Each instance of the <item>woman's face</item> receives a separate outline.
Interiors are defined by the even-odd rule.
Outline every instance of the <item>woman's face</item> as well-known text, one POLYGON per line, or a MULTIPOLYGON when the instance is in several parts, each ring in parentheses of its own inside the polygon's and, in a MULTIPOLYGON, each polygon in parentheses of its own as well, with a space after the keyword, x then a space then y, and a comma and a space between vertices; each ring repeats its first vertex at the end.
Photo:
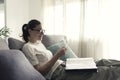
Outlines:
POLYGON ((35 40, 41 40, 43 35, 44 35, 44 31, 41 26, 42 25, 37 25, 35 28, 31 29, 29 29, 30 38, 34 39, 35 40))

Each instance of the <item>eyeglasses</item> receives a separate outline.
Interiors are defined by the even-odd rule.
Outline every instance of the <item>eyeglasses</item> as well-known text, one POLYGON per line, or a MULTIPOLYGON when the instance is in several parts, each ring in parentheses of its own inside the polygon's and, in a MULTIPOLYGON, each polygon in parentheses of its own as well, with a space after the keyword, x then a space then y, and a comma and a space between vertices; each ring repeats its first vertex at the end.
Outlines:
POLYGON ((41 30, 35 29, 30 29, 32 30, 40 33, 44 33, 46 31, 43 29, 39 29, 41 30))

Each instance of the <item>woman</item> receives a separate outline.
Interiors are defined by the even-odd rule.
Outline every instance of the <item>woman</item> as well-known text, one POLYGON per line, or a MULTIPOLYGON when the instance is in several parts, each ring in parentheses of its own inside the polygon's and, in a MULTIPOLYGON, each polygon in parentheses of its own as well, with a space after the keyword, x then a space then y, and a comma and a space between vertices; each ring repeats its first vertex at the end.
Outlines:
POLYGON ((42 43, 41 41, 42 37, 44 34, 44 30, 42 28, 41 23, 37 20, 32 20, 27 23, 29 24, 24 24, 22 28, 23 34, 23 38, 26 42, 26 43, 23 47, 23 49, 22 49, 26 56, 30 62, 34 67, 37 71, 38 71, 48 79, 50 79, 53 73, 56 69, 63 61, 59 60, 58 60, 61 56, 65 54, 66 48, 63 48, 58 51, 55 55, 51 55, 53 54, 48 50, 45 47, 42 43))
MULTIPOLYGON (((23 38, 26 42, 26 43, 23 47, 23 49, 22 49, 26 56, 30 62, 34 67, 37 71, 38 71, 43 75, 44 75, 47 80, 75 80, 97 80, 97 76, 92 76, 94 72, 83 71, 75 70, 77 71, 72 70, 74 71, 67 71, 65 70, 65 66, 62 65, 63 61, 59 60, 60 57, 65 54, 66 48, 63 48, 58 51, 55 55, 51 55, 53 54, 48 50, 45 47, 42 43, 41 41, 42 39, 43 34, 44 36, 44 30, 42 28, 41 23, 37 20, 32 20, 27 23, 29 24, 24 24, 22 28, 23 34, 23 38), (93 79, 94 78, 96 79, 93 79)), ((102 80, 104 79, 99 79, 102 80)))

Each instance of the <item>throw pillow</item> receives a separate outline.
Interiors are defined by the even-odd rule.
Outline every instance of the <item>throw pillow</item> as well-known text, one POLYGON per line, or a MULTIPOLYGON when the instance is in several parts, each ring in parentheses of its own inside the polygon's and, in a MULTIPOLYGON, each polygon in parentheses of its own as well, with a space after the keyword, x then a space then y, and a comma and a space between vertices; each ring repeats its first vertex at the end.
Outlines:
POLYGON ((6 40, 0 37, 0 50, 9 50, 9 48, 7 44, 6 40))
POLYGON ((0 53, 0 80, 45 80, 45 78, 34 68, 23 54, 20 50, 1 50, 0 53))
POLYGON ((10 49, 14 49, 21 50, 24 44, 24 42, 14 38, 8 38, 8 42, 9 46, 10 49))
POLYGON ((64 54, 60 59, 64 61, 68 58, 77 58, 76 54, 72 51, 72 50, 67 44, 64 40, 60 41, 46 48, 49 50, 53 53, 53 55, 60 49, 63 47, 66 47, 67 49, 66 54, 65 52, 65 56, 64 54))

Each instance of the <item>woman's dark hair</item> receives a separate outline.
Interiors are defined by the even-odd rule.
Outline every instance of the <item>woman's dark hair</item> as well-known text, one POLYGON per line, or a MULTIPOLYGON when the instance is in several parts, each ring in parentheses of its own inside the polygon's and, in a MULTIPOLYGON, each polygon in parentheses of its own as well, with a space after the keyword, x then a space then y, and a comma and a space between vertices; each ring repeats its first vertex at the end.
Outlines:
POLYGON ((37 25, 41 25, 41 22, 37 20, 33 19, 34 20, 31 20, 27 23, 29 24, 24 24, 22 27, 22 32, 23 32, 22 36, 25 41, 28 42, 29 40, 28 41, 28 36, 30 36, 28 30, 31 29, 31 30, 37 26, 37 25))

